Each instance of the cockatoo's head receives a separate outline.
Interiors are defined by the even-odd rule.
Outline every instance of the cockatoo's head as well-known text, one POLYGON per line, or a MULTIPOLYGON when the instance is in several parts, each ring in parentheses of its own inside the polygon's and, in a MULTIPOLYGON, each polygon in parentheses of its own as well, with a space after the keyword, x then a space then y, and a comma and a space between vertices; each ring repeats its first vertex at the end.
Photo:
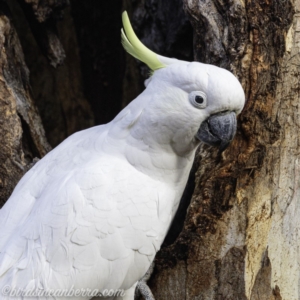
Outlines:
MULTIPOLYGON (((122 28, 122 42, 125 49, 133 56, 147 64, 153 72, 152 76, 145 82, 146 88, 143 94, 144 105, 137 99, 136 107, 143 106, 144 126, 159 126, 162 136, 158 138, 158 142, 173 144, 176 152, 185 152, 194 147, 201 141, 210 145, 218 146, 221 151, 225 149, 234 137, 237 125, 236 116, 242 111, 245 101, 245 95, 240 83, 234 75, 227 70, 211 65, 195 62, 186 62, 161 56, 156 54, 144 46, 138 39, 133 31, 126 12, 122 15, 125 33, 122 28)), ((158 129, 154 131, 158 136, 158 129)), ((149 139, 155 138, 150 135, 149 139)))

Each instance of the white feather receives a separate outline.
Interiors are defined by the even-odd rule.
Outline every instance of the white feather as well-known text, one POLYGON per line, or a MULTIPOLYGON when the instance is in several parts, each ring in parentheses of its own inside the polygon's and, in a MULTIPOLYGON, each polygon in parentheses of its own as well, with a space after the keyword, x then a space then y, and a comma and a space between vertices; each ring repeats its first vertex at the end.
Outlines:
POLYGON ((210 114, 227 109, 240 111, 243 105, 243 98, 239 93, 240 86, 230 73, 218 68, 197 63, 176 62, 172 61, 172 65, 156 71, 147 85, 147 89, 136 99, 132 102, 109 124, 92 128, 72 135, 37 163, 20 181, 10 198, 0 212, 0 289, 7 284, 13 287, 51 288, 120 289, 129 289, 145 274, 161 245, 172 221, 189 175, 196 149, 199 143, 193 138, 201 124, 210 114), (188 92, 203 89, 211 102, 207 108, 201 111, 193 108, 188 100, 188 92), (217 91, 211 91, 209 87, 217 87, 217 91))

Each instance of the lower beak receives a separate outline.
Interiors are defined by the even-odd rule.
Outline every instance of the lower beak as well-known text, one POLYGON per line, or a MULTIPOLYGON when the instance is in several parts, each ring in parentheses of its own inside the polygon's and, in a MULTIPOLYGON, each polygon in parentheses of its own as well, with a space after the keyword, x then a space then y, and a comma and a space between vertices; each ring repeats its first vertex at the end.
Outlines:
POLYGON ((205 143, 210 145, 219 147, 219 152, 223 152, 228 146, 234 137, 237 127, 237 123, 236 116, 235 112, 223 112, 221 113, 215 114, 211 116, 205 121, 201 125, 197 133, 196 137, 201 141, 205 143))

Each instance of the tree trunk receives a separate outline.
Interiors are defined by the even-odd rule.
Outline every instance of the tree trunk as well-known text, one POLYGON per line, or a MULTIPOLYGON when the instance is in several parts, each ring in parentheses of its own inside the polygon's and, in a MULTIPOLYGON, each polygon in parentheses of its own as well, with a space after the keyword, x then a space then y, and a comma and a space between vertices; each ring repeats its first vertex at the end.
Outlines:
POLYGON ((3 204, 9 196, 18 181, 26 169, 26 165, 36 156, 40 157, 46 154, 50 147, 46 140, 44 132, 39 115, 33 103, 31 89, 29 83, 29 73, 24 60, 24 56, 22 50, 17 34, 11 20, 9 9, 3 1, 0 1, 0 73, 0 138, 1 142, 0 161, 0 203, 3 204))
POLYGON ((0 141, 0 202, 4 202, 34 157, 43 157, 50 149, 47 139, 53 147, 73 132, 108 121, 142 90, 143 80, 148 73, 146 68, 124 53, 120 45, 121 10, 128 9, 137 34, 147 46, 160 54, 186 60, 196 60, 217 65, 232 71, 241 81, 245 90, 247 101, 245 108, 239 118, 239 130, 231 146, 219 157, 216 150, 204 145, 200 148, 178 213, 161 250, 156 257, 156 267, 149 284, 157 300, 178 299, 293 300, 300 299, 300 245, 298 213, 300 205, 300 169, 298 132, 300 124, 300 115, 298 77, 300 73, 299 36, 300 0, 185 0, 101 1, 97 0, 75 1, 66 9, 69 0, 22 0, 5 2, 0 0, 0 141), (61 22, 57 22, 64 10, 65 14, 61 22))
POLYGON ((184 0, 184 8, 194 27, 194 42, 195 60, 215 64, 230 70, 238 76, 245 90, 247 101, 245 108, 239 119, 239 128, 236 138, 229 148, 219 158, 216 151, 205 146, 201 147, 198 153, 197 160, 199 167, 196 173, 196 185, 188 211, 183 230, 174 244, 164 249, 156 256, 156 271, 151 281, 151 286, 157 299, 249 299, 254 300, 275 299, 300 300, 299 269, 300 258, 299 245, 299 214, 300 170, 298 133, 300 120, 298 79, 300 62, 299 49, 300 38, 298 31, 300 1, 238 1, 208 1, 184 0))

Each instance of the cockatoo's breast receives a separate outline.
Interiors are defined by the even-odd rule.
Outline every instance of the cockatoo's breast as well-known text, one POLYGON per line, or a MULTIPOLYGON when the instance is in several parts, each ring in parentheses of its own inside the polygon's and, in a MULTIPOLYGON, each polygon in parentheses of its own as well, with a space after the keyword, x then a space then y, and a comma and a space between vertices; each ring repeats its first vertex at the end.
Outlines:
POLYGON ((141 278, 148 268, 165 237, 176 210, 189 173, 182 175, 183 168, 170 167, 172 159, 167 154, 154 152, 149 154, 138 141, 132 144, 129 140, 130 134, 116 140, 112 133, 114 129, 109 124, 78 133, 72 136, 51 152, 24 176, 7 203, 0 212, 1 229, 0 241, 1 245, 0 264, 0 290, 5 284, 23 288, 32 288, 41 287, 45 289, 70 288, 115 289, 128 288, 141 278))

